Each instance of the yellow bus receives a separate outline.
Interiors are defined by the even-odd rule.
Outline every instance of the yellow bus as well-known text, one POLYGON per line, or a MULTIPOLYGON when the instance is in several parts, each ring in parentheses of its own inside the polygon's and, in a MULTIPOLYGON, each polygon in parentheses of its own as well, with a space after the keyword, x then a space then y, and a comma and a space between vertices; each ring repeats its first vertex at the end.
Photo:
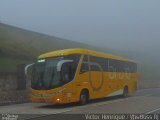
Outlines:
POLYGON ((131 60, 110 54, 90 50, 84 49, 77 48, 73 49, 68 49, 55 51, 44 54, 39 56, 35 64, 34 63, 33 76, 31 82, 31 102, 43 102, 51 104, 61 104, 65 103, 78 102, 83 105, 87 103, 89 100, 94 99, 118 95, 122 95, 125 97, 133 93, 137 90, 137 66, 135 62, 131 60))

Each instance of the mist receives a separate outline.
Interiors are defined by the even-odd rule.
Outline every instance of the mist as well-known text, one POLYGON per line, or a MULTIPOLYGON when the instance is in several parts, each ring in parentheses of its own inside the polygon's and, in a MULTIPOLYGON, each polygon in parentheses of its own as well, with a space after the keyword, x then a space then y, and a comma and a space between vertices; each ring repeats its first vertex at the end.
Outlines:
POLYGON ((125 50, 142 52, 146 52, 146 49, 150 49, 150 51, 159 51, 159 44, 160 34, 159 36, 160 28, 160 17, 159 10, 160 12, 159 4, 160 6, 160 1, 156 0, 155 1, 147 0, 136 0, 132 1, 124 0, 119 1, 119 0, 112 1, 100 0, 81 0, 77 1, 73 0, 56 0, 52 1, 48 0, 43 1, 41 0, 11 0, 0 0, 0 22, 5 23, 23 28, 34 31, 60 37, 93 45, 108 48, 119 50, 125 50))

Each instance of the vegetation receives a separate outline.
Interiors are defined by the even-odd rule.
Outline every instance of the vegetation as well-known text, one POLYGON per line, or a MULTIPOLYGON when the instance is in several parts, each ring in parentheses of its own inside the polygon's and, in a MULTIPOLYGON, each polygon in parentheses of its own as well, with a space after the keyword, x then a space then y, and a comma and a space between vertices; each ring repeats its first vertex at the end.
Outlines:
POLYGON ((82 47, 88 48, 89 46, 84 44, 67 40, 58 38, 56 37, 49 36, 42 34, 25 30, 7 25, 3 24, 0 24, 0 71, 16 71, 16 68, 18 64, 31 62, 39 55, 43 53, 59 49, 69 48, 78 47, 82 47))

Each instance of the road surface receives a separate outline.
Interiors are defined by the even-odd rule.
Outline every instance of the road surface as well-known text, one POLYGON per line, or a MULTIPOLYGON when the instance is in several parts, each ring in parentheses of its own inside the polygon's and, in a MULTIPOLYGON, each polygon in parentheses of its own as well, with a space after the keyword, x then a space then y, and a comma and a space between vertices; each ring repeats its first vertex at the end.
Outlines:
POLYGON ((0 113, 3 114, 26 114, 21 116, 20 115, 21 119, 28 119, 33 117, 43 116, 43 119, 47 119, 47 117, 51 117, 50 113, 51 114, 91 114, 96 113, 113 114, 128 113, 132 114, 135 113, 148 114, 152 114, 157 113, 155 114, 160 114, 160 88, 151 88, 153 89, 148 89, 138 90, 135 94, 135 95, 125 98, 119 97, 120 96, 96 100, 91 101, 89 104, 82 106, 80 106, 76 104, 56 105, 49 105, 41 103, 29 103, 19 104, 4 106, 0 106, 0 113))

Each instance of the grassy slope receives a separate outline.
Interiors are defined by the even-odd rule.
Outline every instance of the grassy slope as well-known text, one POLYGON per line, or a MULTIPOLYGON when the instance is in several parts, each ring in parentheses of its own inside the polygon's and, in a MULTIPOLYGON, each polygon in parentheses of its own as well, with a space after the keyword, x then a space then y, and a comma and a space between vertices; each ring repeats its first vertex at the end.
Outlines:
POLYGON ((55 37, 48 36, 46 35, 33 32, 17 28, 6 25, 0 24, 0 47, 1 51, 6 54, 11 55, 18 57, 22 56, 26 58, 29 58, 37 56, 37 55, 48 51, 60 49, 74 47, 88 47, 88 45, 83 44, 75 42, 62 39, 55 37), (28 54, 23 54, 26 53, 28 54))
POLYGON ((16 65, 25 63, 27 63, 25 64, 30 63, 30 61, 17 58, 15 58, 3 56, 3 57, 0 58, 0 71, 3 72, 12 72, 16 71, 16 65))
POLYGON ((30 62, 39 55, 46 52, 59 49, 69 48, 80 47, 89 48, 90 46, 80 43, 67 40, 58 38, 56 37, 49 36, 42 34, 21 29, 14 27, 8 25, 0 24, 0 71, 15 71, 16 69, 17 64, 22 63, 26 63, 30 62))
POLYGON ((1 71, 5 72, 16 71, 16 68, 17 64, 26 63, 32 62, 34 58, 35 58, 39 55, 46 52, 59 49, 70 48, 80 47, 85 48, 95 49, 106 52, 115 53, 121 55, 125 57, 132 58, 136 60, 137 60, 140 74, 141 82, 147 86, 149 85, 151 86, 155 86, 158 84, 160 84, 159 80, 160 76, 159 71, 160 63, 158 62, 160 58, 156 58, 158 56, 151 54, 153 53, 148 54, 147 50, 146 53, 137 52, 125 51, 117 51, 109 49, 103 48, 99 48, 80 43, 67 40, 38 33, 25 30, 0 23, 0 73, 1 71))
POLYGON ((106 51, 106 48, 105 50, 100 48, 95 47, 85 44, 77 42, 51 36, 46 35, 35 32, 30 31, 19 28, 4 24, 0 23, 0 67, 0 71, 6 72, 9 71, 16 71, 16 67, 18 63, 25 63, 32 62, 38 55, 51 51, 61 49, 70 48, 74 48, 78 47, 81 48, 98 49, 104 51, 106 51), (12 63, 14 62, 15 64, 12 63))

